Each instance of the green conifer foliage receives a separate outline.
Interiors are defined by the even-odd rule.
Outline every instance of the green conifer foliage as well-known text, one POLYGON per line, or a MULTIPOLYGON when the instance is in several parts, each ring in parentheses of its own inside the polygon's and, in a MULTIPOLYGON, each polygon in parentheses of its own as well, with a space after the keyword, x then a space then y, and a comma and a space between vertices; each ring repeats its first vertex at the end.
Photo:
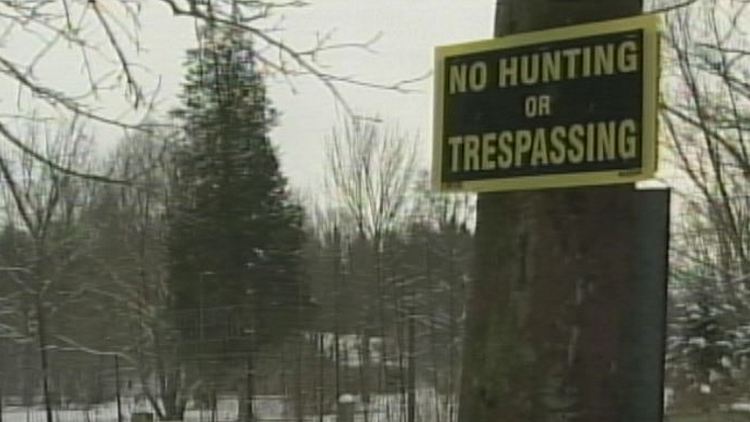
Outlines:
POLYGON ((303 291, 300 270, 300 252, 303 244, 302 209, 291 200, 268 132, 276 118, 267 98, 263 79, 249 36, 240 32, 218 31, 210 27, 204 28, 201 46, 188 52, 186 80, 183 85, 182 107, 173 114, 184 124, 185 136, 178 152, 174 204, 170 213, 170 287, 173 293, 181 344, 189 351, 200 350, 225 353, 226 357, 236 356, 287 333, 297 320, 300 306, 307 302, 303 291))

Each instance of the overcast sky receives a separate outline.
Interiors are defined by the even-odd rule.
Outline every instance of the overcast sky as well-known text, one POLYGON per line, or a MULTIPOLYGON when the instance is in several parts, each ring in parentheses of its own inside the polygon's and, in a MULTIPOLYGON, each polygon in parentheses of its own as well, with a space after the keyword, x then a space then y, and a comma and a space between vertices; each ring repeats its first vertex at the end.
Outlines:
MULTIPOLYGON (((380 34, 370 51, 351 49, 323 55, 321 59, 332 73, 356 78, 363 81, 387 84, 428 74, 432 71, 435 46, 490 38, 492 32, 495 0, 311 0, 308 7, 280 9, 266 24, 279 28, 273 34, 292 46, 302 49, 310 48, 317 37, 332 31, 334 41, 352 43, 367 41, 380 34)), ((268 80, 269 94, 274 105, 281 115, 278 126, 272 130, 272 140, 278 148, 284 174, 290 179, 292 187, 303 192, 319 192, 324 174, 324 146, 326 137, 341 118, 341 108, 320 81, 309 78, 295 78, 290 84, 276 79, 268 80)), ((184 73, 185 50, 195 46, 194 22, 189 18, 175 18, 162 1, 143 1, 141 7, 138 45, 123 43, 128 57, 135 62, 134 71, 147 92, 158 92, 157 110, 164 112, 177 105, 184 73)), ((409 94, 361 88, 342 88, 346 100, 359 114, 380 116, 387 125, 396 125, 407 135, 420 137, 420 165, 428 170, 431 150, 432 76, 410 86, 417 92, 409 94)), ((43 65, 35 69, 35 77, 49 86, 75 96, 88 88, 84 61, 76 48, 59 43, 46 56, 43 65)), ((48 38, 24 29, 16 29, 1 47, 3 56, 24 64, 45 47, 48 38)), ((114 91, 101 93, 92 103, 99 113, 135 122, 143 118, 142 109, 134 114, 120 84, 114 91)), ((17 84, 11 78, 0 78, 0 113, 30 114, 41 102, 17 97, 17 84)), ((90 129, 96 131, 96 144, 105 151, 122 138, 122 133, 114 128, 91 124, 90 129)), ((95 21, 84 27, 84 34, 92 40, 97 40, 104 56, 111 60, 114 55, 99 24, 95 21)), ((97 76, 111 74, 120 65, 93 57, 89 59, 97 76)), ((126 18, 116 2, 101 2, 108 16, 126 18)), ((0 115, 8 123, 12 118, 0 115)))
MULTIPOLYGON (((284 10, 281 38, 292 45, 306 48, 320 35, 333 31, 334 41, 347 43, 368 41, 381 34, 370 50, 352 49, 322 56, 322 61, 329 65, 332 73, 355 77, 363 81, 390 83, 427 74, 432 71, 432 56, 434 46, 489 37, 492 32, 494 1, 490 0, 316 0, 308 7, 284 10)), ((292 85, 282 80, 269 80, 269 95, 281 115, 279 125, 272 132, 272 140, 278 146, 283 169, 295 189, 315 192, 321 184, 324 171, 324 140, 341 115, 342 110, 328 90, 315 78, 299 78, 291 81, 292 85)), ((432 77, 410 86, 416 92, 407 94, 362 88, 342 87, 347 102, 360 114, 379 115, 387 124, 396 125, 411 136, 420 136, 420 159, 426 170, 429 166, 432 88, 432 77)), ((152 47, 143 60, 156 72, 162 75, 161 96, 166 99, 165 108, 176 96, 183 73, 182 64, 185 49, 195 41, 189 22, 171 22, 168 13, 160 8, 144 13, 144 44, 152 47)))
MULTIPOLYGON (((374 46, 375 54, 356 50, 330 58, 333 71, 352 75, 368 81, 392 82, 426 74, 432 70, 432 55, 434 46, 491 37, 494 12, 494 0, 381 0, 375 1, 353 0, 318 0, 309 7, 289 15, 285 25, 289 28, 287 36, 294 42, 313 37, 321 30, 335 29, 339 40, 366 40, 379 33, 383 34, 374 46)), ((337 110, 332 97, 314 79, 297 82, 297 95, 284 85, 272 85, 271 96, 282 113, 280 125, 273 133, 273 137, 279 146, 284 169, 295 186, 303 189, 314 188, 321 180, 324 165, 323 150, 324 140, 337 120, 337 110)), ((412 86, 419 92, 407 94, 360 89, 348 89, 345 94, 347 99, 358 113, 381 116, 387 124, 396 125, 413 136, 420 136, 421 163, 428 169, 430 148, 432 93, 432 77, 412 86)))
MULTIPOLYGON (((432 71, 433 49, 438 45, 491 37, 495 2, 491 0, 314 0, 310 6, 283 10, 268 24, 281 26, 280 38, 299 49, 309 48, 316 38, 331 31, 334 42, 351 43, 364 42, 380 35, 369 51, 362 49, 349 49, 323 55, 320 59, 336 74, 355 77, 360 80, 387 84, 428 74, 432 71)), ((324 171, 324 140, 342 114, 342 109, 321 82, 312 78, 298 78, 286 83, 283 79, 269 80, 269 95, 281 116, 279 124, 272 132, 272 139, 278 147, 283 170, 294 188, 303 191, 316 191, 321 184, 324 171)), ((159 91, 163 110, 175 103, 183 75, 184 49, 194 46, 194 34, 191 21, 174 19, 162 5, 151 9, 146 8, 142 14, 144 51, 140 52, 143 64, 153 72, 145 79, 153 82, 158 74, 161 78, 159 91)), ((409 86, 416 92, 407 94, 362 88, 342 87, 347 102, 357 113, 380 116, 386 124, 395 125, 411 136, 420 136, 420 162, 427 170, 429 162, 431 126, 432 77, 409 86)))
MULTIPOLYGON (((390 83, 423 75, 432 71, 432 56, 434 46, 486 38, 491 35, 494 10, 494 0, 313 0, 309 6, 279 10, 268 25, 280 26, 281 31, 273 33, 285 42, 302 49, 309 48, 319 35, 333 31, 333 41, 349 43, 366 41, 381 33, 371 51, 355 49, 330 53, 321 57, 332 73, 355 77, 363 81, 390 83)), ((320 82, 311 78, 292 79, 293 87, 283 81, 269 80, 269 95, 282 118, 272 133, 273 142, 278 146, 284 173, 288 176, 294 188, 304 191, 315 190, 320 186, 323 175, 323 147, 325 138, 341 115, 341 109, 320 82)), ((163 2, 149 1, 141 3, 139 46, 124 43, 128 57, 139 65, 133 68, 147 92, 158 91, 158 109, 165 111, 176 105, 184 70, 185 50, 195 46, 194 22, 188 18, 174 18, 163 2)), ((421 136, 421 164, 428 169, 430 146, 432 79, 428 77, 410 87, 418 92, 407 94, 359 88, 343 88, 347 102, 359 113, 379 116, 388 124, 396 124, 406 133, 421 136)), ((35 70, 34 76, 47 85, 71 94, 79 94, 88 88, 84 61, 77 48, 58 43, 35 70)), ((18 28, 2 47, 4 56, 23 64, 44 48, 48 37, 18 28)), ((0 112, 29 114, 39 107, 39 101, 17 96, 17 84, 7 78, 0 80, 0 112)), ((131 108, 121 86, 112 92, 103 92, 92 103, 99 112, 109 116, 118 116, 131 108)), ((98 146, 105 150, 115 144, 122 134, 117 130, 92 124, 98 146)), ((84 28, 91 40, 99 40, 99 46, 108 58, 112 58, 111 49, 96 22, 84 28)), ((89 57, 94 73, 101 77, 119 65, 89 57)), ((126 15, 112 3, 101 3, 109 16, 120 17, 127 24, 126 15)), ((130 112, 120 118, 135 121, 142 117, 130 112)))

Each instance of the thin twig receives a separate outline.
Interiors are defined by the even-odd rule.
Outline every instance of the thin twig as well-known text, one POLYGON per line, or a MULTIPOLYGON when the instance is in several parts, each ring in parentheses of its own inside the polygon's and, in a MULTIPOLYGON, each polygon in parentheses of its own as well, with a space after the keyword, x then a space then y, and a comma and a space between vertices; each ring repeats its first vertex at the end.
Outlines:
POLYGON ((4 139, 23 152, 52 169, 61 173, 80 178, 100 182, 122 185, 130 185, 132 181, 120 179, 117 179, 102 175, 82 172, 72 168, 62 166, 46 157, 40 153, 25 145, 23 141, 16 137, 13 133, 8 130, 6 126, 0 123, 0 134, 4 136, 4 139))
POLYGON ((140 86, 135 79, 130 68, 130 65, 109 23, 104 16, 100 9, 96 0, 90 0, 89 3, 107 35, 110 45, 116 53, 124 73, 126 77, 127 85, 134 95, 134 106, 137 110, 143 98, 140 86))

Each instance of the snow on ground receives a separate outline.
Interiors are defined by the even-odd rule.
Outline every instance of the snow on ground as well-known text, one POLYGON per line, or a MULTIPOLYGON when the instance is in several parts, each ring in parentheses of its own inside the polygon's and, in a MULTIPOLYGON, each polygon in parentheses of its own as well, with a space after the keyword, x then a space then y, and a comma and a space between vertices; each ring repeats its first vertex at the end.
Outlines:
MULTIPOLYGON (((451 422, 456 420, 457 403, 445 396, 437 395, 432 389, 424 389, 417 392, 417 421, 432 421, 451 422)), ((255 399, 255 410, 258 422, 292 422, 296 421, 292 400, 279 396, 260 396, 255 399)), ((399 395, 373 395, 367 412, 369 422, 399 422, 406 411, 406 399, 399 395)), ((117 422, 117 409, 115 401, 104 405, 94 406, 87 410, 77 409, 53 410, 54 422, 117 422)), ((236 398, 229 396, 219 397, 215 420, 210 410, 187 410, 184 422, 236 422, 238 403, 236 398)), ((46 422, 46 413, 42 406, 28 407, 7 406, 3 408, 2 422, 46 422)), ((147 411, 142 405, 136 405, 133 400, 123 399, 123 422, 130 422, 132 413, 147 411)), ((355 400, 355 422, 364 422, 365 408, 358 396, 353 396, 355 400)), ((320 415, 306 415, 305 422, 320 422, 320 415)), ((337 422, 334 414, 323 415, 323 422, 337 422)))

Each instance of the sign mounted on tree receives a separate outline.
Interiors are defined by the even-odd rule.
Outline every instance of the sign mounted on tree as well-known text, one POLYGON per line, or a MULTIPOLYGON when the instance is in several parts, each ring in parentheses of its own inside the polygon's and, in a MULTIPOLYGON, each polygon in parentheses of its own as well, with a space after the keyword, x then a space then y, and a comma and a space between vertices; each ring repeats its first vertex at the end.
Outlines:
POLYGON ((445 190, 499 191, 633 182, 653 177, 657 163, 657 108, 659 61, 658 16, 648 15, 526 33, 466 44, 438 47, 436 51, 433 168, 433 180, 436 187, 445 190))

